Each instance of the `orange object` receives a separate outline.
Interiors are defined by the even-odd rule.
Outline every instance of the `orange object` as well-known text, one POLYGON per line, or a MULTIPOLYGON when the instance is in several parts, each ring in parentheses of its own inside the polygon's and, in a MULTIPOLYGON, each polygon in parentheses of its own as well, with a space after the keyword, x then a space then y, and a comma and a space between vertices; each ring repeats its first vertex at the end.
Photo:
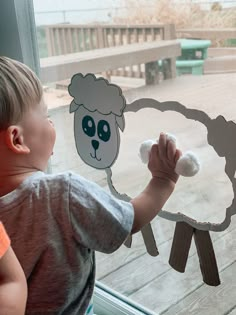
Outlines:
POLYGON ((6 252, 10 246, 10 240, 6 231, 1 221, 0 223, 0 258, 2 258, 2 257, 6 252))

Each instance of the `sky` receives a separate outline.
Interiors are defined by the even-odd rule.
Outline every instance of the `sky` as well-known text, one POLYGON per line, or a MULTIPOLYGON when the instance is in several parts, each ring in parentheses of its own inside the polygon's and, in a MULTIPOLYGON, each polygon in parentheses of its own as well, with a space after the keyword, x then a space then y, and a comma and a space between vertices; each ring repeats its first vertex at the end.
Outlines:
POLYGON ((90 1, 79 0, 33 0, 35 12, 36 24, 47 24, 67 22, 74 23, 84 23, 96 21, 104 21, 108 22, 111 18, 111 14, 115 14, 116 10, 115 8, 122 6, 122 0, 88 0, 90 1), (80 10, 82 11, 68 12, 64 13, 63 10, 80 10), (46 13, 48 11, 62 11, 57 13, 56 12, 46 13))
MULTIPOLYGON (((81 23, 102 22, 110 22, 112 17, 113 16, 119 13, 121 14, 124 6, 125 0, 91 0, 87 1, 81 0, 33 0, 34 4, 36 24, 38 25, 60 23, 66 22, 83 24, 81 23), (74 10, 74 12, 70 12, 74 10)), ((220 2, 223 7, 236 6, 236 0, 221 0, 220 2)), ((211 2, 212 3, 217 0, 192 0, 192 2, 202 3, 203 7, 205 8, 209 7, 211 2)), ((152 4, 153 0, 142 0, 143 3, 148 6, 148 5, 152 4)), ((191 0, 174 0, 177 2, 188 2, 191 0)))

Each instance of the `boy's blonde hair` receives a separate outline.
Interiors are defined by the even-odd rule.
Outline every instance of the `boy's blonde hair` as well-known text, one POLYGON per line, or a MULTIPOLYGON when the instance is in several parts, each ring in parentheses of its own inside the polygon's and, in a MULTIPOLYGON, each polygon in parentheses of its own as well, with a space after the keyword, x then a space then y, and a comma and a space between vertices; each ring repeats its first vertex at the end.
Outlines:
POLYGON ((0 57, 0 130, 3 130, 9 127, 10 125, 18 123, 21 120, 23 115, 30 107, 35 106, 40 103, 43 95, 43 89, 38 77, 34 74, 32 70, 25 65, 19 62, 6 57, 0 57))

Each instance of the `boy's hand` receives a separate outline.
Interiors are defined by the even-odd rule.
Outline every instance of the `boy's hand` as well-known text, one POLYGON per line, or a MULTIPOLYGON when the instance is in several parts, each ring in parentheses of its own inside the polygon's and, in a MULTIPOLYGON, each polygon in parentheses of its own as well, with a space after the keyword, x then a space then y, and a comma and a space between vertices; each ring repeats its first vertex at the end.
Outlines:
POLYGON ((182 154, 180 150, 176 149, 176 143, 172 140, 167 140, 167 135, 161 132, 159 139, 158 144, 154 144, 151 149, 149 160, 148 167, 154 179, 155 178, 159 178, 165 180, 172 180, 175 184, 179 176, 176 174, 175 169, 176 163, 182 154))

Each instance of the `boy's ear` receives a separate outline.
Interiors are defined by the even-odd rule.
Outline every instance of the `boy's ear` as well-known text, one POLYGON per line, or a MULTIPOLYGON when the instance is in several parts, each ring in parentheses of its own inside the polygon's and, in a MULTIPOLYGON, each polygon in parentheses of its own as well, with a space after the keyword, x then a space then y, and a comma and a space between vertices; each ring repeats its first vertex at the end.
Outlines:
POLYGON ((29 148, 24 142, 23 132, 21 127, 16 125, 11 125, 6 131, 5 137, 7 147, 12 151, 15 153, 20 154, 28 154, 30 153, 30 149, 29 148))

